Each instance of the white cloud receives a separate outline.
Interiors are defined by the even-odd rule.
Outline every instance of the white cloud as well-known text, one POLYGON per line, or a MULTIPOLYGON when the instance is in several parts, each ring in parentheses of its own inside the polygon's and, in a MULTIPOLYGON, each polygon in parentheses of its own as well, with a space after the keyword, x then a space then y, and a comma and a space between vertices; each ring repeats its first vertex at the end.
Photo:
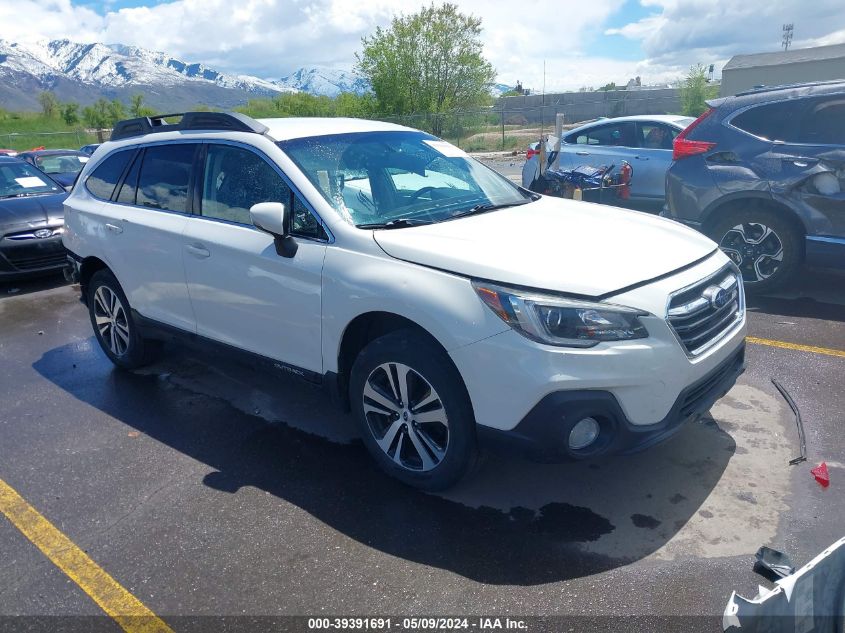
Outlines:
MULTIPOLYGON (((782 22, 795 22, 795 46, 845 42, 845 14, 840 0, 743 0, 640 0, 651 15, 612 30, 606 27, 607 20, 621 9, 625 0, 591 0, 588 6, 559 5, 558 11, 546 0, 521 0, 515 3, 486 0, 456 0, 461 10, 483 17, 485 53, 499 72, 499 80, 512 85, 517 80, 537 90, 543 85, 543 60, 546 60, 546 90, 602 85, 610 81, 622 83, 639 74, 650 84, 678 78, 692 63, 722 63, 735 53, 778 50, 782 22), (639 61, 614 60, 611 55, 583 53, 606 36, 622 36, 644 53, 639 61)), ((144 7, 111 9, 113 0, 104 0, 102 15, 66 0, 0 0, 0 38, 16 41, 46 38, 66 38, 83 42, 123 43, 166 52, 187 61, 199 61, 221 70, 277 78, 300 66, 319 65, 351 67, 362 36, 389 22, 392 15, 417 11, 425 0, 179 0, 144 7)))
POLYGON ((783 23, 795 24, 793 47, 812 46, 824 40, 828 43, 845 42, 845 18, 841 0, 815 0, 809 4, 806 0, 700 0, 643 0, 642 4, 653 9, 653 15, 608 32, 639 41, 648 58, 658 63, 685 65, 696 63, 710 63, 736 54, 775 51, 780 48, 783 23), (838 29, 839 35, 831 37, 838 29))
POLYGON ((46 38, 51 39, 67 38, 79 41, 93 41, 102 34, 102 18, 90 9, 73 5, 71 0, 0 0, 0 39, 23 42, 46 38))

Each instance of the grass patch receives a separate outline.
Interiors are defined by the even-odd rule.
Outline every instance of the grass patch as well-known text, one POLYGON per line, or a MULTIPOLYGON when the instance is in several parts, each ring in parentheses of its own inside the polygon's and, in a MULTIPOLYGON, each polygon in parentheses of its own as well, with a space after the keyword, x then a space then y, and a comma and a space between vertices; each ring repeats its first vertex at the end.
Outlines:
POLYGON ((77 149, 83 145, 98 142, 97 135, 85 129, 80 125, 68 125, 61 119, 57 117, 47 117, 37 113, 29 113, 9 112, 0 110, 0 147, 21 151, 43 146, 50 149, 77 149))

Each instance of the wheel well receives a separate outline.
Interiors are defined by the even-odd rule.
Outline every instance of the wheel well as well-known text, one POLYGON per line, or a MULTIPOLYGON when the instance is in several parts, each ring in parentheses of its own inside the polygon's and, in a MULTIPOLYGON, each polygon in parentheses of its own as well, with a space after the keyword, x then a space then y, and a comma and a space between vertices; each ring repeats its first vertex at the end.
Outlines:
POLYGON ((372 341, 391 332, 403 329, 412 329, 431 339, 432 343, 445 350, 438 340, 426 330, 411 320, 395 314, 386 312, 371 312, 357 316, 345 329, 339 349, 338 360, 338 372, 337 385, 340 404, 344 409, 349 410, 348 392, 350 372, 355 360, 364 347, 372 341))
POLYGON ((731 212, 751 208, 770 210, 789 222, 801 236, 806 236, 806 228, 794 211, 787 206, 773 200, 756 198, 741 198, 730 200, 721 204, 709 212, 702 226, 702 232, 709 236, 716 223, 731 212))
POLYGON ((98 271, 104 269, 108 269, 108 266, 101 260, 92 256, 93 257, 88 257, 83 260, 80 267, 80 277, 79 281, 81 288, 83 300, 87 300, 87 285, 93 275, 98 271))

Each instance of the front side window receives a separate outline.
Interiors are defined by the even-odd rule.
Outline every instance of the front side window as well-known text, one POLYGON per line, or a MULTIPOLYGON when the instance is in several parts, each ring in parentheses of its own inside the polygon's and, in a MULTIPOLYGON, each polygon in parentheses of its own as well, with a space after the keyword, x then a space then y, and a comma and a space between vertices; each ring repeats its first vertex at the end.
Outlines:
POLYGON ((30 165, 21 161, 13 162, 0 162, 0 199, 6 198, 23 197, 63 192, 64 190, 42 173, 30 165))
POLYGON ((244 224, 252 224, 249 210, 253 205, 263 202, 280 202, 286 205, 290 205, 291 191, 285 182, 267 162, 255 153, 239 147, 224 145, 210 145, 206 156, 201 207, 201 212, 203 216, 244 224))
POLYGON ((115 153, 109 156, 96 167, 93 172, 87 179, 85 184, 90 193, 96 197, 105 200, 110 199, 118 182, 134 153, 134 150, 123 150, 115 153))
POLYGON ((789 100, 765 104, 753 107, 735 116, 731 121, 731 125, 759 138, 772 141, 783 141, 788 140, 800 103, 795 100, 789 100))
POLYGON ((365 132, 311 137, 279 142, 280 146, 333 208, 345 219, 356 226, 379 227, 396 220, 405 219, 421 223, 439 222, 469 212, 530 202, 533 198, 493 171, 474 160, 457 148, 432 136, 419 132, 392 131, 388 132, 365 132))
POLYGON ((140 169, 135 204, 152 208, 186 213, 191 170, 197 145, 193 144, 171 144, 146 147, 140 169))

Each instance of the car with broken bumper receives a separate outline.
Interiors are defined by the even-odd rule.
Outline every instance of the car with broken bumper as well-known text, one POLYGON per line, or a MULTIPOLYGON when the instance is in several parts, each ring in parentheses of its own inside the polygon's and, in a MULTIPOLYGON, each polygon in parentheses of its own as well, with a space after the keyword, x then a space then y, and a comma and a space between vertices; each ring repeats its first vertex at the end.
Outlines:
POLYGON ((674 140, 674 160, 666 176, 666 206, 662 214, 708 234, 738 266, 749 291, 769 291, 788 283, 804 265, 845 269, 845 81, 762 88, 710 101, 710 108, 674 140))
POLYGON ((744 367, 745 304, 737 269, 710 239, 677 223, 635 212, 546 197, 521 189, 453 146, 426 133, 387 123, 349 119, 254 119, 223 113, 186 113, 177 124, 153 118, 122 122, 85 168, 67 203, 65 244, 71 254, 72 275, 79 280, 97 340, 116 366, 131 369, 149 361, 160 339, 177 338, 249 358, 272 370, 325 385, 341 405, 351 409, 366 447, 383 470, 412 486, 434 490, 455 484, 469 469, 481 444, 548 460, 583 459, 642 449, 671 435, 684 421, 704 411, 732 386, 744 367))

